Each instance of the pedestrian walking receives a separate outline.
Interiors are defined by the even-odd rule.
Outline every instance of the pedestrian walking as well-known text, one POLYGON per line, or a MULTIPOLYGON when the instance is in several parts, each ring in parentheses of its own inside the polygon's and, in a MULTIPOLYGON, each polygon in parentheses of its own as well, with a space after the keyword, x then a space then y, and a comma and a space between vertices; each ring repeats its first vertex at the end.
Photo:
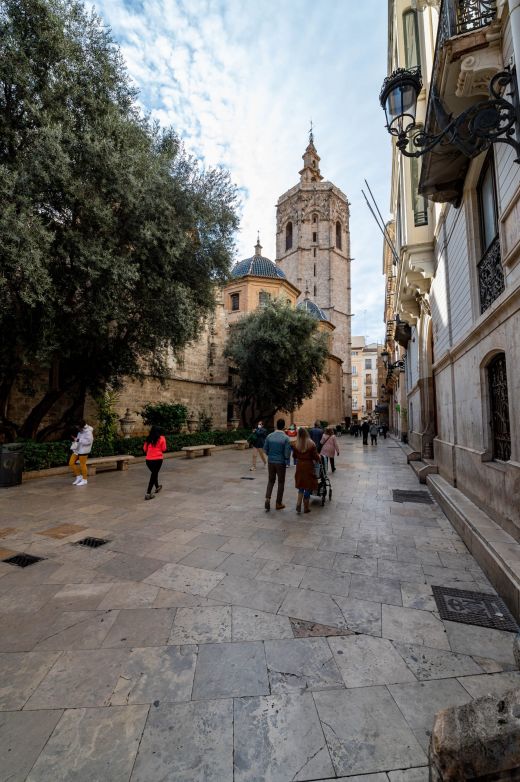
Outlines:
POLYGON ((371 445, 377 445, 378 427, 376 423, 372 422, 370 425, 370 429, 371 445))
POLYGON ((328 471, 328 464, 330 459, 331 468, 332 472, 335 472, 335 459, 336 455, 339 455, 339 448, 336 436, 332 427, 327 427, 320 442, 321 447, 320 454, 324 462, 324 467, 326 474, 328 471))
POLYGON ((148 435, 143 445, 143 449, 146 455, 146 465, 150 472, 150 477, 147 490, 144 499, 149 500, 153 499, 158 492, 163 488, 158 482, 158 475, 163 463, 163 456, 166 449, 166 441, 158 426, 152 426, 148 435), (152 493, 155 486, 155 494, 152 493))
POLYGON ((264 466, 267 462, 264 452, 264 446, 267 435, 267 431, 263 425, 263 421, 259 420, 256 427, 253 431, 251 436, 252 448, 252 466, 250 467, 250 471, 256 471, 256 466, 257 458, 259 455, 264 466))
MULTIPOLYGON (((289 428, 285 430, 286 435, 289 437, 289 441, 291 446, 291 453, 292 451, 292 447, 295 443, 297 438, 297 427, 293 422, 289 427, 289 428)), ((290 455, 289 455, 286 466, 290 468, 290 455)), ((294 454, 293 456, 294 464, 296 464, 296 460, 294 460, 294 454)))
POLYGON ((296 510, 297 513, 301 513, 302 500, 304 507, 304 513, 310 513, 310 498, 311 492, 318 490, 318 479, 316 473, 316 466, 320 464, 320 457, 316 446, 305 428, 299 427, 296 442, 293 448, 293 453, 297 461, 295 476, 295 485, 298 491, 296 510))
POLYGON ((291 449, 289 438, 284 431, 285 427, 285 419, 279 419, 276 423, 276 430, 267 436, 264 446, 264 451, 267 456, 268 464, 268 481, 264 506, 266 511, 270 511, 270 501, 275 482, 278 481, 276 503, 276 509, 281 510, 285 508, 282 501, 283 497, 287 462, 290 457, 291 449))
POLYGON ((368 445, 368 436, 370 428, 370 423, 366 420, 364 420, 360 428, 363 438, 363 445, 368 445))
POLYGON ((82 420, 79 425, 77 435, 73 438, 73 442, 71 446, 72 454, 69 461, 69 465, 75 477, 72 485, 79 486, 87 485, 88 481, 87 458, 92 449, 93 441, 93 428, 87 424, 85 420, 82 420))
POLYGON ((324 432, 323 428, 320 425, 320 421, 315 421, 313 427, 309 430, 309 434, 312 440, 316 446, 319 453, 320 449, 320 445, 324 432))

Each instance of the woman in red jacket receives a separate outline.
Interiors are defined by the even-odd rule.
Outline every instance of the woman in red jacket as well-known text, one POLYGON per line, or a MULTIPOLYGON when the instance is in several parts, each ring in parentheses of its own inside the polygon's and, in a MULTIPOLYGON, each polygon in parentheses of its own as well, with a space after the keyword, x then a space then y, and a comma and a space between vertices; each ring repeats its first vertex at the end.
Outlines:
POLYGON ((154 485, 156 494, 163 488, 158 482, 158 475, 163 463, 163 455, 166 450, 166 441, 159 428, 155 426, 152 426, 149 434, 144 443, 143 448, 146 454, 146 464, 151 473, 145 500, 151 500, 155 496, 152 492, 154 485))

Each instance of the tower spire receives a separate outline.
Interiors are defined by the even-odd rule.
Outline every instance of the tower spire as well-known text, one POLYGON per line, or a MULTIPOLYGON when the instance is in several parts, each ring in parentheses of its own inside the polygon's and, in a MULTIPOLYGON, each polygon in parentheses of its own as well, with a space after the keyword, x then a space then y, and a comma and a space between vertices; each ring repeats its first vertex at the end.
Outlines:
POLYGON ((255 246, 255 256, 261 256, 262 252, 262 246, 260 242, 259 230, 257 233, 257 242, 255 246))
POLYGON ((313 123, 311 119, 310 123, 309 138, 309 142, 303 156, 304 166, 300 172, 300 181, 304 183, 320 182, 324 177, 321 175, 319 166, 320 158, 315 147, 314 141, 313 123))

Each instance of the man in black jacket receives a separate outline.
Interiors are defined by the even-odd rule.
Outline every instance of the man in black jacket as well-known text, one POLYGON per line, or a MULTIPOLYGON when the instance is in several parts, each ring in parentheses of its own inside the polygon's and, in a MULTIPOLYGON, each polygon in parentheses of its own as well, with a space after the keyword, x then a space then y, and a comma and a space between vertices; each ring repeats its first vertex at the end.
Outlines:
POLYGON ((361 430, 363 438, 363 445, 368 445, 368 435, 370 430, 370 426, 369 421, 365 419, 362 424, 361 426, 361 430))

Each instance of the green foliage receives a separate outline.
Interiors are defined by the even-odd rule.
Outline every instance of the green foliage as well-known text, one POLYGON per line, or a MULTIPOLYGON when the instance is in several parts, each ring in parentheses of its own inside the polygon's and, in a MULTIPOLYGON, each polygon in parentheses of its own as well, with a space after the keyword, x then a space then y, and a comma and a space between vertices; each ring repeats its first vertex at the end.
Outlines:
POLYGON ((328 421, 324 420, 320 420, 320 426, 323 430, 324 429, 327 427, 328 427, 328 421))
POLYGON ((101 440, 112 444, 118 435, 118 428, 119 420, 115 409, 119 396, 116 392, 107 390, 105 393, 97 397, 95 401, 98 409, 98 424, 96 428, 96 437, 101 440))
POLYGON ((60 421, 62 430, 77 417, 87 392, 97 395, 109 384, 115 389, 123 377, 151 373, 161 378, 168 374, 167 357, 196 338, 202 321, 214 305, 214 286, 226 277, 232 255, 237 218, 237 192, 222 168, 204 170, 187 154, 173 129, 161 130, 141 115, 119 51, 101 20, 76 0, 2 0, 0 7, 0 281, 0 332, 10 338, 0 340, 0 411, 5 411, 13 385, 22 376, 26 386, 38 387, 30 368, 37 367, 49 372, 48 388, 34 398, 34 406, 24 422, 14 422, 0 415, 0 428, 7 436, 34 437, 44 417, 67 395, 75 402, 60 421))
MULTIPOLYGON (((25 471, 39 470, 66 465, 71 455, 70 446, 70 441, 61 441, 49 443, 38 443, 34 441, 24 441, 24 467, 25 471)), ((216 431, 166 435, 167 451, 178 451, 183 447, 192 445, 203 444, 225 445, 234 443, 235 440, 247 438, 248 430, 237 430, 235 431, 216 431)), ((128 454, 137 457, 144 457, 143 446, 145 437, 132 437, 128 438, 117 438, 111 443, 95 438, 91 455, 93 457, 120 454, 128 454)))
POLYGON ((188 412, 186 406, 178 403, 163 403, 153 404, 149 403, 143 407, 141 413, 144 423, 150 426, 158 426, 166 432, 177 432, 186 421, 188 412))
POLYGON ((204 432, 211 431, 212 427, 212 417, 207 415, 205 411, 201 411, 199 414, 199 431, 204 432))
POLYGON ((303 310, 293 308, 280 301, 274 301, 242 318, 232 327, 225 352, 238 371, 238 382, 234 389, 237 401, 241 407, 243 418, 252 423, 260 418, 268 419, 278 410, 292 411, 301 405, 304 399, 312 396, 323 375, 328 351, 326 335, 318 331, 318 322, 303 310))

